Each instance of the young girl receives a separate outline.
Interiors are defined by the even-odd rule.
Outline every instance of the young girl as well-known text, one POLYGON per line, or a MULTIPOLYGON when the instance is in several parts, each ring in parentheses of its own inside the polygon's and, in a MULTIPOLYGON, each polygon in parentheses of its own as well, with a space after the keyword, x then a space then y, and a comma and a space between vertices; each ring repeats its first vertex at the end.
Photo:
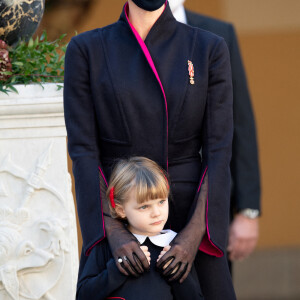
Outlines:
POLYGON ((168 207, 169 185, 165 173, 155 162, 143 157, 134 157, 127 160, 122 160, 118 162, 112 173, 107 191, 107 197, 109 204, 112 218, 119 218, 126 221, 128 230, 136 237, 150 265, 149 271, 137 278, 126 276, 119 271, 116 264, 128 264, 127 256, 120 257, 116 262, 113 258, 106 239, 95 246, 92 250, 82 271, 79 275, 76 299, 90 300, 95 299, 157 300, 183 300, 187 299, 200 300, 204 299, 201 291, 196 273, 194 269, 182 284, 177 283, 169 283, 161 275, 155 267, 156 261, 160 259, 164 253, 170 249, 169 244, 177 234, 171 230, 162 230, 168 218, 168 207))

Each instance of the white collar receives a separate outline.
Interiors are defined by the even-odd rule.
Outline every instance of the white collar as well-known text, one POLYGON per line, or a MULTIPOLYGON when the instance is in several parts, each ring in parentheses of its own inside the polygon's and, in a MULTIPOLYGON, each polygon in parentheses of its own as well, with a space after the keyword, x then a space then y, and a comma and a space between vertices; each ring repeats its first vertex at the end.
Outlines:
POLYGON ((177 233, 169 229, 165 230, 162 230, 160 234, 153 236, 149 236, 134 234, 132 234, 136 237, 140 244, 143 244, 148 236, 148 238, 149 238, 152 243, 160 247, 164 247, 170 244, 170 242, 174 239, 177 234, 177 233))
POLYGON ((184 5, 181 5, 176 8, 176 9, 173 13, 173 15, 177 21, 182 23, 187 24, 187 19, 185 10, 184 5))

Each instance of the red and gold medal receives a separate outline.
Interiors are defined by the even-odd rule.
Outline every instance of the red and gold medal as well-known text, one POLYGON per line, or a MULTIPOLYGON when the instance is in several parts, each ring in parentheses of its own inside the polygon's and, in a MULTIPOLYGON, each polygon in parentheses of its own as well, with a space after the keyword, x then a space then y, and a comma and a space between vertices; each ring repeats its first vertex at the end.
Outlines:
POLYGON ((188 62, 188 70, 190 78, 190 84, 194 85, 193 84, 195 83, 194 78, 194 68, 193 64, 189 59, 188 62))

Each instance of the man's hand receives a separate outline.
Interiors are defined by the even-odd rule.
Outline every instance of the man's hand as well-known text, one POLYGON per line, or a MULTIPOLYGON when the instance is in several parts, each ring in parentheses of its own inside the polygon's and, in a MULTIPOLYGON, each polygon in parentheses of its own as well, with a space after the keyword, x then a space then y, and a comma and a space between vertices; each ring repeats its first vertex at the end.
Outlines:
POLYGON ((109 217, 105 217, 105 225, 107 236, 108 242, 117 266, 120 272, 126 275, 132 275, 137 277, 145 271, 149 269, 149 265, 148 260, 135 237, 130 233, 120 221, 113 219, 109 217), (119 259, 122 259, 122 262, 119 262, 119 259))
POLYGON ((256 246, 258 240, 259 232, 259 222, 258 218, 251 219, 241 214, 236 214, 232 223, 229 230, 229 241, 227 250, 229 253, 229 259, 232 261, 238 260, 242 260, 248 257, 252 253, 256 246))

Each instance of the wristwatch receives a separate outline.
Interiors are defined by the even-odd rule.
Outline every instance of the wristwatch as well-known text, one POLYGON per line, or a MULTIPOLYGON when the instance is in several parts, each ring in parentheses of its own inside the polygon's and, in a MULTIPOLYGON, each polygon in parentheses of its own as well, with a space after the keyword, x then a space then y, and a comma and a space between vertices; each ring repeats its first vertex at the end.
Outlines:
POLYGON ((241 214, 250 219, 254 219, 258 217, 260 213, 258 209, 254 209, 246 208, 248 209, 244 209, 240 211, 241 214))

